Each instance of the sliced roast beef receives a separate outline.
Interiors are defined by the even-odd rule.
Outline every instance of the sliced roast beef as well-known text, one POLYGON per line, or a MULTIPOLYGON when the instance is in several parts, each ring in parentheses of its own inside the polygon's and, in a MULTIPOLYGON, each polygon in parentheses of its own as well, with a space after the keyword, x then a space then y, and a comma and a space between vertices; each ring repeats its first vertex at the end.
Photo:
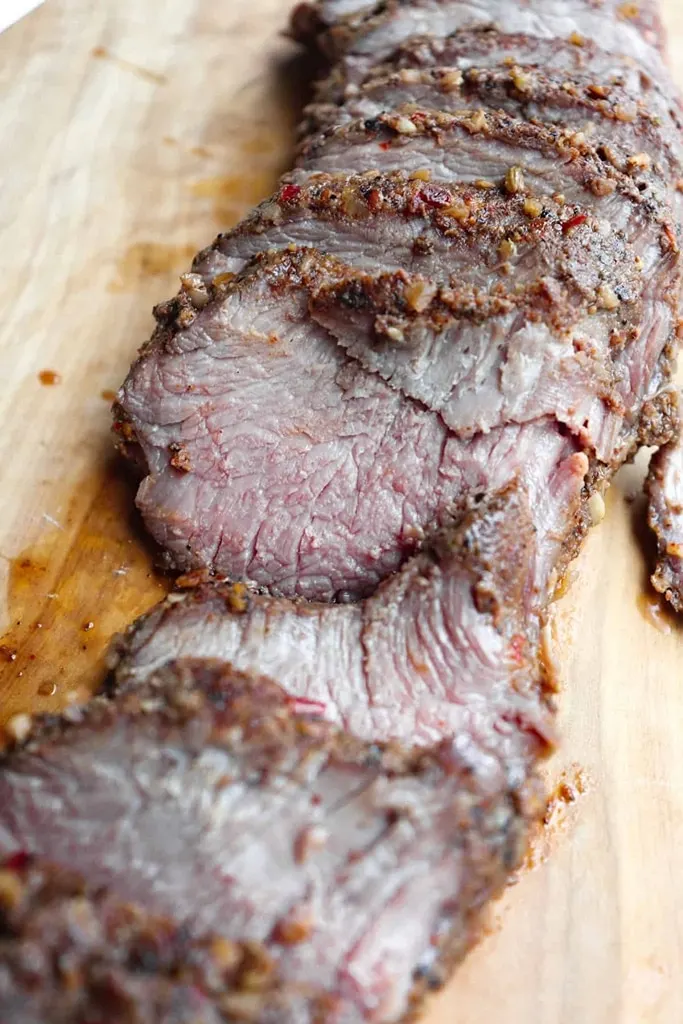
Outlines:
MULTIPOLYGON (((565 70, 553 72, 515 63, 512 67, 489 69, 473 67, 463 72, 457 67, 440 65, 424 70, 408 68, 373 77, 341 106, 320 105, 309 108, 306 130, 310 133, 359 118, 372 119, 384 112, 417 108, 456 112, 468 109, 502 110, 522 120, 557 124, 583 132, 608 160, 621 170, 646 183, 652 170, 669 186, 682 176, 680 124, 670 114, 670 103, 646 104, 641 97, 644 90, 635 91, 627 86, 602 84, 593 71, 573 72, 570 78, 565 70)), ((673 199, 682 195, 672 188, 673 199)))
POLYGON ((570 44, 582 42, 584 38, 595 41, 606 51, 635 60, 648 74, 669 86, 661 55, 664 42, 664 32, 657 4, 652 0, 630 5, 617 0, 594 3, 590 0, 528 0, 512 3, 507 0, 386 0, 371 9, 345 19, 325 33, 319 41, 327 55, 340 58, 346 82, 361 82, 371 67, 384 61, 404 43, 415 37, 446 38, 459 31, 490 28, 505 34, 523 34, 548 39, 566 39, 570 44))
POLYGON ((38 854, 82 874, 91 889, 106 885, 117 898, 134 901, 152 913, 169 914, 193 935, 213 931, 228 941, 214 952, 230 961, 231 942, 246 943, 247 962, 238 964, 237 983, 254 995, 268 994, 274 970, 294 991, 326 993, 326 1005, 299 998, 297 1016, 275 1016, 277 1021, 399 1021, 428 988, 437 987, 474 937, 479 912, 520 861, 530 826, 542 808, 538 786, 528 767, 492 792, 469 770, 467 754, 451 739, 427 754, 353 740, 323 721, 295 711, 278 686, 195 662, 171 668, 113 701, 100 699, 61 718, 39 721, 25 744, 6 755, 0 771, 0 849, 6 855, 38 854))
POLYGON ((633 59, 601 49, 595 41, 576 36, 565 38, 546 38, 520 33, 508 34, 487 29, 460 30, 446 38, 430 36, 411 38, 401 44, 380 63, 371 65, 360 81, 347 84, 344 61, 335 65, 328 76, 316 83, 311 112, 322 105, 339 107, 356 96, 358 88, 377 77, 385 77, 403 69, 425 70, 437 67, 453 67, 463 72, 470 69, 510 69, 516 66, 538 68, 550 74, 565 72, 569 78, 590 72, 596 85, 608 89, 613 86, 624 89, 632 99, 641 99, 652 112, 676 123, 680 122, 681 112, 673 86, 667 88, 644 73, 633 59))
POLYGON ((599 282, 613 278, 615 261, 632 267, 635 256, 629 256, 621 236, 606 232, 604 222, 595 219, 585 208, 547 197, 542 216, 529 217, 527 195, 475 184, 431 183, 429 171, 423 170, 410 179, 399 173, 372 173, 355 176, 314 175, 302 185, 285 184, 237 228, 221 236, 195 259, 193 270, 202 280, 186 275, 183 287, 188 291, 200 289, 226 274, 239 273, 258 253, 307 246, 332 254, 354 268, 370 271, 407 270, 424 276, 436 285, 454 282, 490 292, 506 278, 523 288, 547 277, 562 278, 575 300, 586 299, 593 303, 599 282))
MULTIPOLYGON (((512 33, 486 28, 462 29, 444 37, 431 35, 412 37, 400 43, 384 62, 373 66, 371 77, 388 74, 401 69, 426 69, 439 66, 451 66, 463 71, 473 68, 481 69, 520 66, 531 66, 550 72, 568 71, 570 79, 576 73, 591 71, 604 86, 618 85, 626 88, 632 96, 648 98, 657 87, 638 67, 636 62, 620 53, 602 49, 598 40, 574 35, 568 37, 545 37, 517 32, 512 33)), ((677 104, 673 90, 666 103, 677 104)), ((323 99, 324 93, 317 91, 316 95, 323 99)), ((324 88, 321 82, 316 89, 324 88)))
MULTIPOLYGON (((529 196, 480 188, 439 188, 421 177, 413 182, 371 178, 334 193, 327 178, 283 187, 276 203, 202 257, 197 265, 207 281, 191 276, 180 299, 159 310, 160 330, 135 365, 121 393, 119 428, 125 447, 138 453, 146 474, 137 499, 153 536, 170 552, 177 569, 206 567, 289 594, 320 598, 364 596, 400 564, 426 526, 468 491, 459 467, 464 463, 500 486, 507 483, 478 456, 498 444, 484 437, 470 457, 461 445, 449 443, 444 421, 404 398, 404 391, 444 415, 450 429, 463 438, 496 427, 554 415, 609 464, 631 448, 640 400, 657 390, 668 369, 661 360, 670 325, 677 263, 670 238, 641 195, 611 195, 623 220, 630 210, 634 252, 605 223, 553 201, 536 208, 529 196), (331 245, 348 258, 364 248, 366 261, 401 262, 412 254, 427 269, 473 281, 474 288, 438 292, 430 279, 410 279, 403 273, 370 281, 357 271, 315 253, 290 249, 314 224, 320 239, 329 222, 331 245), (287 246, 283 254, 261 256, 236 283, 230 276, 256 249, 287 246), (386 378, 390 389, 344 356, 328 334, 386 378), (417 313, 414 342, 400 348, 405 314, 417 313), (386 301, 371 306, 360 300, 385 293, 386 301), (362 245, 377 224, 376 244, 362 245), (536 387, 527 386, 532 368, 536 387)), ((614 172, 627 193, 628 180, 614 172)))
POLYGON ((653 585, 658 592, 664 594, 677 612, 683 612, 683 438, 679 432, 676 438, 653 455, 647 485, 649 504, 649 523, 657 538, 658 563, 652 578, 653 585))
POLYGON ((0 776, 0 852, 48 851, 125 898, 231 940, 262 942, 286 983, 324 989, 349 1020, 395 1021, 469 944, 478 912, 517 861, 539 806, 534 770, 554 742, 552 671, 547 649, 547 605, 597 506, 589 500, 640 442, 671 433, 668 395, 680 283, 678 242, 670 204, 679 164, 678 114, 662 102, 661 25, 653 7, 610 0, 327 0, 299 7, 295 24, 341 63, 318 94, 356 118, 307 142, 297 169, 246 223, 200 254, 178 297, 157 309, 158 329, 131 370, 116 407, 120 444, 144 470, 137 504, 177 569, 206 568, 229 579, 173 594, 120 638, 113 653, 112 699, 38 728, 26 747, 9 755, 0 776), (466 68, 466 56, 417 70, 426 47, 458 48, 457 30, 466 30, 487 59, 466 68), (582 70, 557 74, 532 52, 531 37, 562 71, 592 51, 604 83, 582 70), (496 25, 508 41, 484 42, 482 29, 496 25), (427 750, 408 753, 394 744, 403 739, 427 750), (492 60, 509 43, 509 68, 492 60))
MULTIPOLYGON (((246 578, 284 593, 324 599, 371 592, 382 577, 395 570, 429 523, 461 493, 461 450, 451 456, 443 421, 402 396, 352 362, 307 312, 310 291, 332 275, 345 272, 342 264, 305 252, 262 257, 239 280, 199 311, 184 295, 180 311, 173 305, 159 314, 165 320, 152 343, 142 352, 120 395, 119 435, 127 448, 139 453, 147 474, 138 494, 138 504, 153 535, 169 551, 180 570, 209 566, 234 578, 246 578)), ((479 465, 465 453, 466 465, 479 465)))
MULTIPOLYGON (((354 174, 359 167, 371 167, 384 173, 400 171, 408 175, 427 170, 438 181, 488 182, 490 187, 503 184, 510 169, 517 166, 523 173, 525 185, 511 185, 510 190, 525 191, 525 186, 539 196, 561 195, 569 202, 593 206, 613 227, 627 229, 633 220, 640 226, 644 217, 648 221, 664 216, 655 197, 642 194, 630 177, 619 172, 595 151, 583 134, 557 126, 523 122, 504 113, 479 109, 452 114, 428 109, 384 114, 370 120, 358 119, 313 139, 304 149, 293 180, 301 184, 314 174, 354 174)), ((638 228, 631 227, 632 236, 638 228)))
POLYGON ((305 992, 282 980, 266 947, 254 942, 233 942, 218 935, 193 936, 188 926, 150 913, 140 905, 125 902, 64 867, 56 867, 21 852, 0 865, 0 1019, 6 1024, 162 1024, 229 1024, 247 1019, 255 1024, 304 1024, 324 1008, 328 998, 323 992, 305 992), (257 986, 251 984, 251 974, 256 966, 265 968, 257 986))
MULTIPOLYGON (((430 524, 441 521, 452 505, 485 486, 495 489, 534 472, 533 443, 548 447, 550 461, 565 455, 555 419, 563 420, 556 374, 570 387, 573 371, 599 375, 587 341, 575 360, 574 347, 549 354, 535 375, 551 397, 516 417, 529 428, 520 430, 514 415, 466 414, 452 405, 449 430, 441 417, 360 367, 314 318, 329 319, 333 306, 351 329, 342 344, 351 348, 358 330, 351 301, 335 288, 393 290, 421 306, 420 291, 434 297, 429 281, 399 275, 369 279, 335 260, 305 249, 258 257, 236 281, 211 285, 212 301, 185 293, 158 313, 162 323, 155 339, 142 353, 121 392, 118 429, 123 444, 146 467, 137 502, 151 531, 181 569, 209 567, 220 573, 309 598, 358 597, 369 593, 412 552, 430 524), (471 440, 481 426, 488 432, 471 440)), ((487 388, 499 394, 500 361, 509 356, 506 380, 521 369, 523 330, 513 330, 509 347, 499 334, 523 314, 502 300, 493 286, 488 316, 485 297, 475 290, 458 306, 463 330, 472 333, 470 358, 448 342, 432 379, 448 376, 470 388, 473 363, 492 347, 476 374, 482 410, 487 388)), ((580 320, 598 294, 608 295, 596 276, 609 273, 599 231, 572 241, 559 218, 542 221, 538 231, 520 226, 520 277, 524 277, 524 238, 534 239, 526 255, 532 269, 552 259, 565 304, 557 303, 557 317, 580 320), (542 235, 554 236, 559 244, 543 243, 542 235)), ((470 265, 478 210, 485 221, 487 205, 472 194, 473 226, 454 229, 454 250, 470 265)), ((491 239, 485 230, 478 244, 492 257, 491 239)), ((512 222, 518 222, 520 208, 511 203, 512 222)), ((540 308, 550 284, 533 301, 540 308)), ((580 406, 590 419, 591 397, 580 406)), ((608 242, 614 254, 623 254, 617 241, 608 242)), ((620 285, 630 288, 624 271, 620 285)))
POLYGON ((499 772, 540 750, 553 734, 550 712, 540 688, 537 662, 541 623, 551 575, 583 527, 581 496, 588 464, 549 424, 509 443, 508 473, 526 462, 527 488, 515 483, 494 498, 477 502, 457 525, 446 530, 362 605, 328 606, 282 601, 250 594, 244 588, 210 587, 172 596, 134 626, 115 651, 117 685, 140 682, 169 660, 190 656, 217 658, 246 670, 270 674, 293 696, 314 702, 327 717, 366 738, 397 738, 428 743, 444 735, 456 735, 474 773, 499 785, 499 772), (530 475, 531 452, 537 460, 530 475))

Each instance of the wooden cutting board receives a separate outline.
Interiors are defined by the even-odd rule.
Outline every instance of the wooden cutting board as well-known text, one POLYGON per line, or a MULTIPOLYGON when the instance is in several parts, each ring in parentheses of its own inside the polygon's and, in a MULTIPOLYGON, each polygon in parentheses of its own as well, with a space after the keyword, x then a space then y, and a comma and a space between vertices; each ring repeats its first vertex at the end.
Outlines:
MULTIPOLYGON (((293 130, 309 73, 282 32, 290 5, 279 0, 156 0, 47 0, 45 6, 0 37, 0 261, 0 616, 5 634, 0 641, 0 716, 61 708, 101 680, 106 641, 165 592, 132 509, 133 489, 112 457, 108 406, 137 347, 151 332, 150 307, 172 293, 192 254, 264 196, 291 159, 293 130)), ((558 606, 555 629, 564 690, 561 696, 563 747, 548 771, 553 782, 566 782, 530 865, 492 915, 491 932, 430 1011, 430 1024, 681 1024, 683 1020, 683 739, 683 631, 649 598, 637 470, 630 470, 611 490, 606 521, 593 533, 578 564, 572 592, 558 606)), ((666 0, 673 64, 683 84, 683 14, 679 0, 666 0)))

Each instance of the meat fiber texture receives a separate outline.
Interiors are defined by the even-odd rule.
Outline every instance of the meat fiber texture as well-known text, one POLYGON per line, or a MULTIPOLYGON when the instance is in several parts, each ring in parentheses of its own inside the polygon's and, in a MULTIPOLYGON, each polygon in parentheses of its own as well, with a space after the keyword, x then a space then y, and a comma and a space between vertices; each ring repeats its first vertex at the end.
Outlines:
POLYGON ((652 458, 647 484, 649 503, 648 522, 656 537, 658 559, 656 568, 652 576, 652 582, 655 589, 666 597, 677 612, 683 612, 683 438, 679 432, 674 440, 660 449, 652 458))
MULTIPOLYGON (((168 661, 193 656, 216 658, 247 671, 257 671, 277 679, 292 696, 312 701, 323 716, 368 739, 391 736, 427 745, 454 734, 478 784, 491 793, 509 778, 522 778, 532 762, 553 746, 552 694, 545 691, 540 649, 543 640, 539 601, 549 572, 558 562, 559 533, 540 550, 526 492, 519 486, 477 503, 453 526, 439 532, 428 547, 362 604, 334 606, 274 599, 249 593, 243 585, 211 585, 175 594, 132 627, 112 652, 117 688, 138 684, 168 661)), ((560 530, 569 507, 579 511, 586 464, 585 455, 569 455, 552 479, 552 500, 539 492, 535 508, 552 533, 551 516, 560 530)), ((541 468, 538 481, 545 488, 548 478, 541 468)), ((553 465, 557 451, 550 449, 546 457, 553 465)))
MULTIPOLYGON (((388 0, 382 3, 325 0, 298 8, 293 28, 334 61, 308 112, 298 164, 269 201, 198 256, 177 297, 157 308, 158 330, 141 351, 117 399, 116 426, 120 448, 137 463, 143 479, 136 499, 149 529, 187 585, 134 625, 112 650, 112 691, 130 701, 176 660, 199 657, 278 682, 297 706, 316 713, 321 730, 343 728, 344 742, 420 744, 427 760, 456 753, 455 799, 497 809, 534 782, 536 766, 554 744, 553 677, 547 626, 549 602, 591 522, 592 497, 640 444, 665 444, 677 430, 671 380, 679 321, 680 110, 661 57, 662 27, 654 4, 625 5, 614 0, 388 0)), ((472 912, 497 890, 507 868, 485 814, 457 816, 452 847, 475 845, 490 883, 453 887, 449 856, 445 875, 413 845, 381 875, 391 887, 412 864, 420 879, 408 900, 377 888, 387 918, 369 907, 365 931, 345 873, 335 877, 321 932, 296 952, 275 953, 285 978, 300 978, 314 960, 321 983, 349 999, 361 1018, 397 1020, 406 1012, 417 975, 423 974, 426 919, 447 895, 452 914, 443 929, 460 952, 469 942, 472 912), (345 988, 350 956, 356 995, 345 988)), ((216 893, 211 854, 188 825, 197 859, 174 875, 173 899, 202 878, 201 925, 268 926, 272 883, 286 884, 248 828, 234 844, 247 888, 216 893)), ((131 898, 166 891, 162 870, 132 881, 131 898)), ((288 836, 266 792, 259 835, 288 836)), ((442 852, 441 825, 427 815, 425 850, 442 852)), ((51 776, 26 788, 52 808, 51 776)), ((522 848, 533 813, 512 815, 522 848)), ((6 799, 19 791, 13 775, 6 799)))
POLYGON ((84 1021, 243 1021, 285 1024, 397 1021, 416 1009, 425 992, 437 987, 471 942, 482 907, 520 863, 528 831, 544 808, 534 776, 523 776, 490 794, 481 792, 455 742, 449 739, 429 753, 354 740, 298 706, 275 684, 203 662, 183 662, 112 700, 100 699, 63 717, 39 720, 25 742, 5 754, 0 773, 0 913, 0 1019, 75 1024, 84 1021), (80 876, 57 885, 26 860, 28 851, 80 876))

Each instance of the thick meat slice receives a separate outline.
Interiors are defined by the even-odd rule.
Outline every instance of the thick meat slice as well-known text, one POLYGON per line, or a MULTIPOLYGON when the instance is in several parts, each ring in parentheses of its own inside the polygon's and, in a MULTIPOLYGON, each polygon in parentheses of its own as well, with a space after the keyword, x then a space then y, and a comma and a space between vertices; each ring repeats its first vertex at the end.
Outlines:
POLYGON ((71 871, 19 853, 0 865, 0 1019, 5 1024, 74 1024, 95 1021, 99 1024, 222 1024, 248 1019, 256 1024, 303 1024, 325 1005, 324 993, 308 995, 282 983, 274 966, 256 990, 249 985, 249 973, 258 964, 271 966, 272 959, 261 944, 232 942, 217 935, 195 936, 171 919, 150 914, 138 904, 126 903, 71 871))
POLYGON ((664 32, 657 2, 650 0, 631 5, 618 0, 606 0, 597 4, 589 0, 525 0, 513 3, 508 0, 387 0, 370 10, 348 18, 323 35, 321 42, 323 48, 330 56, 342 58, 347 81, 362 82, 369 68, 387 59, 401 44, 414 37, 445 38, 462 29, 490 28, 506 34, 524 34, 545 39, 561 38, 570 41, 595 40, 605 51, 631 58, 655 78, 666 80, 661 54, 664 44, 664 32))
POLYGON ((669 104, 644 103, 642 86, 635 92, 627 86, 602 84, 592 70, 582 72, 550 71, 516 63, 511 67, 488 69, 473 67, 463 72, 456 67, 442 65, 423 70, 409 68, 373 77, 340 107, 327 105, 309 107, 308 133, 360 118, 371 119, 386 111, 398 111, 411 107, 449 112, 483 108, 502 110, 517 118, 556 124, 585 133, 615 167, 648 184, 648 172, 652 171, 670 187, 674 198, 682 196, 672 186, 682 176, 680 124, 670 116, 669 104))
POLYGON ((652 578, 653 585, 658 592, 665 595, 677 612, 683 612, 683 439, 680 435, 653 455, 647 485, 649 504, 648 521, 657 538, 658 563, 652 578))
POLYGON ((100 699, 61 718, 40 721, 25 745, 6 755, 0 771, 0 850, 7 856, 28 850, 82 874, 90 887, 107 886, 115 895, 156 913, 169 914, 193 933, 216 932, 231 941, 265 944, 267 957, 256 948, 242 984, 257 994, 268 985, 274 968, 288 985, 326 993, 327 1006, 301 1000, 297 1022, 400 1021, 428 987, 437 987, 473 938, 480 909, 501 887, 520 861, 530 827, 540 812, 539 788, 528 769, 493 792, 485 790, 452 739, 428 754, 355 741, 321 720, 295 713, 280 689, 267 681, 226 674, 207 663, 184 663, 113 701, 100 699))
POLYGON ((560 441, 547 425, 545 440, 539 430, 529 451, 538 459, 532 496, 517 486, 475 506, 457 527, 449 529, 361 605, 333 607, 280 601, 221 586, 173 596, 138 622, 120 642, 115 652, 118 683, 138 682, 167 661, 188 656, 216 657, 246 670, 266 673, 277 679, 291 695, 315 702, 326 716, 364 737, 414 739, 426 744, 444 735, 455 735, 475 774, 495 786, 513 763, 520 765, 553 736, 550 711, 539 691, 538 652, 541 610, 545 603, 552 569, 562 560, 568 536, 582 526, 580 497, 588 462, 583 455, 560 456, 560 441))
MULTIPOLYGON (((549 201, 546 218, 530 219, 524 211, 525 197, 479 187, 473 184, 444 183, 433 188, 427 173, 409 178, 400 173, 383 174, 378 171, 353 176, 316 174, 300 185, 285 184, 230 233, 219 235, 213 245, 197 255, 192 268, 207 284, 223 273, 238 273, 255 255, 273 249, 310 246, 342 260, 351 266, 369 270, 407 269, 427 276, 438 282, 449 282, 452 276, 475 287, 490 288, 503 261, 498 248, 504 239, 518 235, 527 257, 514 265, 524 284, 563 264, 581 263, 580 245, 573 232, 561 231, 565 218, 583 214, 583 209, 549 201)), ((190 279, 188 287, 198 284, 190 279)))
MULTIPOLYGON (((211 566, 235 578, 246 578, 286 593, 321 599, 370 593, 384 576, 395 570, 429 523, 461 493, 461 451, 450 454, 445 424, 352 362, 307 312, 310 290, 344 267, 306 251, 258 260, 232 288, 198 311, 186 298, 158 313, 165 322, 132 369, 121 392, 118 431, 126 447, 138 455, 148 473, 139 490, 137 502, 155 539, 169 550, 177 569, 211 566)), ((475 458, 465 459, 481 473, 475 458)))
MULTIPOLYGON (((411 553, 429 525, 440 520, 451 505, 484 487, 501 488, 517 476, 533 477, 536 441, 547 451, 540 464, 552 468, 565 443, 552 421, 531 422, 522 430, 514 424, 472 440, 458 440, 441 419, 350 359, 308 312, 313 295, 336 281, 363 280, 338 261, 305 251, 260 257, 235 284, 198 309, 187 292, 159 313, 165 325, 141 354, 119 396, 118 430, 124 447, 144 465, 146 473, 137 501, 152 534, 170 553, 177 569, 211 567, 220 573, 309 598, 358 597, 369 593, 411 553)), ((580 305, 582 288, 590 289, 590 271, 577 259, 573 285, 580 305)), ((541 260, 542 245, 533 250, 541 260)))

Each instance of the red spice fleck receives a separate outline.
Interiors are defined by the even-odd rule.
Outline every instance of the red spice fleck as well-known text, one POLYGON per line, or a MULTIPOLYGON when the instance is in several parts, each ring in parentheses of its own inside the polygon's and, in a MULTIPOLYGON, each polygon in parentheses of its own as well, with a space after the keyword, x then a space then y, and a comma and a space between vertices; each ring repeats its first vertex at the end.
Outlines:
POLYGON ((452 205, 453 199, 451 193, 444 189, 434 185, 426 184, 419 191, 418 196, 425 204, 434 207, 446 207, 452 205))
POLYGON ((371 190, 367 198, 367 204, 369 209, 374 213, 380 208, 382 201, 382 196, 379 190, 375 188, 371 190))
POLYGON ((586 214, 582 213, 571 218, 564 222, 562 229, 564 234, 568 234, 569 232, 582 225, 586 222, 588 218, 586 214))
POLYGON ((320 716, 324 715, 327 706, 322 702, 305 698, 295 698, 290 699, 290 705, 294 714, 310 714, 320 716))
POLYGON ((386 151, 390 149, 392 144, 391 141, 386 141, 379 144, 379 148, 384 151, 386 151))
POLYGON ((279 198, 281 203, 288 203, 295 202, 299 197, 302 191, 303 190, 299 185, 289 184, 282 187, 279 198))
POLYGON ((41 384, 45 386, 52 386, 61 383, 61 378, 60 374, 53 370, 46 369, 39 372, 38 377, 41 384))
POLYGON ((522 634, 518 634, 512 637, 509 647, 509 652, 511 657, 520 664, 524 662, 524 651, 526 644, 526 639, 522 634))
POLYGON ((29 852, 21 850, 9 857, 5 862, 5 868, 11 870, 18 871, 26 867, 30 859, 29 852))

